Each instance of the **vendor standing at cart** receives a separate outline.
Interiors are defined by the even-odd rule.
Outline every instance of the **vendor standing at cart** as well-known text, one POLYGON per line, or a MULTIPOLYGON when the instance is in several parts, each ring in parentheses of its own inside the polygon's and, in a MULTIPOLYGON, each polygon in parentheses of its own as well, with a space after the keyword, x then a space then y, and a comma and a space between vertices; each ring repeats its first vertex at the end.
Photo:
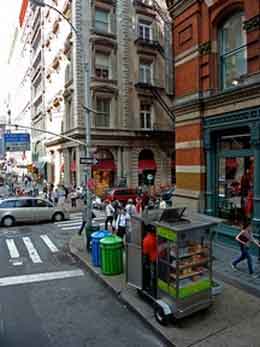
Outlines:
POLYGON ((143 245, 144 267, 144 289, 146 289, 152 296, 156 297, 156 269, 157 251, 157 247, 156 230, 154 226, 148 223, 147 228, 147 233, 143 240, 143 245))

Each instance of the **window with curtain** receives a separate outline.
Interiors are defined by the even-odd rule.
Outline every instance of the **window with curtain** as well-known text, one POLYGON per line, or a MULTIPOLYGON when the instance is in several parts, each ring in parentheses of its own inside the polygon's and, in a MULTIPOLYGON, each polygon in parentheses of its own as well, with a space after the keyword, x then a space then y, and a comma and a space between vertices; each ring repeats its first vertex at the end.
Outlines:
POLYGON ((98 112, 102 112, 101 113, 97 113, 95 117, 95 126, 98 127, 109 127, 110 125, 110 99, 104 98, 99 98, 99 96, 96 100, 96 108, 98 112))
POLYGON ((98 9, 96 9, 95 14, 95 27, 98 31, 105 32, 109 32, 110 30, 109 16, 109 12, 104 10, 98 9))
POLYGON ((227 19, 220 28, 219 33, 219 39, 221 74, 221 81, 222 89, 225 89, 237 86, 241 80, 241 76, 245 75, 247 71, 247 67, 246 38, 246 33, 243 27, 244 16, 243 12, 238 12, 232 16, 227 19))
POLYGON ((104 54, 100 53, 96 53, 95 60, 95 73, 97 78, 108 79, 112 78, 111 77, 111 68, 110 59, 109 55, 104 54))

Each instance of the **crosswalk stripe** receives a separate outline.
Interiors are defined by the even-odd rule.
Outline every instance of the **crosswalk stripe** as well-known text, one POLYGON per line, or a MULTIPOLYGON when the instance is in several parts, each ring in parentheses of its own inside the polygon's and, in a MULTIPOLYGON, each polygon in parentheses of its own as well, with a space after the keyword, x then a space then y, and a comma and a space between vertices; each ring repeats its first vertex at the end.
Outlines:
POLYGON ((28 283, 32 283, 46 281, 54 280, 63 279, 67 278, 80 277, 84 276, 84 272, 81 270, 71 270, 67 271, 62 271, 46 273, 31 274, 29 275, 12 276, 4 277, 0 278, 0 287, 16 285, 28 283))
POLYGON ((59 222, 56 222, 53 224, 58 225, 63 225, 77 223, 82 222, 82 219, 76 219, 78 220, 74 219, 76 220, 71 220, 59 222))
POLYGON ((77 221, 79 222, 70 223, 60 224, 55 224, 59 227, 70 226, 81 225, 82 223, 82 221, 77 221))
POLYGON ((52 241, 47 235, 40 235, 41 238, 47 246, 53 253, 58 252, 58 249, 52 241))
POLYGON ((76 225, 78 226, 65 227, 60 228, 63 230, 72 230, 79 229, 81 225, 76 225))
POLYGON ((42 261, 37 251, 34 247, 30 238, 28 237, 23 237, 23 241, 26 247, 30 257, 34 263, 42 263, 42 261))
POLYGON ((20 256, 17 248, 13 239, 6 239, 6 242, 11 259, 12 258, 19 258, 20 256))

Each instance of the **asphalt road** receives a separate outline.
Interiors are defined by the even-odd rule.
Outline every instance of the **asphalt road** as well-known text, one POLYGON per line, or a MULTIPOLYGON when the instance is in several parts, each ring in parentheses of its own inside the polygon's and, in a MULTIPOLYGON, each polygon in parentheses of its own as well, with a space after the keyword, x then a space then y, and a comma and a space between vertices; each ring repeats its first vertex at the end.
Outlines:
MULTIPOLYGON (((133 313, 128 311, 114 296, 88 273, 68 254, 67 242, 76 229, 66 229, 71 221, 65 225, 43 224, 24 226, 18 226, 8 229, 0 228, 0 347, 68 347, 137 346, 144 347, 163 346, 163 344, 133 313)), ((78 217, 74 216, 74 227, 78 217)))

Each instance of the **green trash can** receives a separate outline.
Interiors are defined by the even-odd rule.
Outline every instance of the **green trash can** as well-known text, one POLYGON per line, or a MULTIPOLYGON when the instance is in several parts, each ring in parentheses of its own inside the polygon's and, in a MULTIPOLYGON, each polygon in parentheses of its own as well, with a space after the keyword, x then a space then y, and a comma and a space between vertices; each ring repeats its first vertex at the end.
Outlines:
POLYGON ((101 255, 101 270, 103 274, 108 275, 117 275, 122 273, 123 271, 123 242, 121 238, 117 236, 113 235, 114 236, 109 236, 105 238, 100 241, 101 255))
POLYGON ((100 225, 96 224, 94 224, 90 227, 88 227, 86 226, 85 230, 86 234, 87 244, 87 251, 90 251, 91 235, 92 233, 100 230, 100 225))

